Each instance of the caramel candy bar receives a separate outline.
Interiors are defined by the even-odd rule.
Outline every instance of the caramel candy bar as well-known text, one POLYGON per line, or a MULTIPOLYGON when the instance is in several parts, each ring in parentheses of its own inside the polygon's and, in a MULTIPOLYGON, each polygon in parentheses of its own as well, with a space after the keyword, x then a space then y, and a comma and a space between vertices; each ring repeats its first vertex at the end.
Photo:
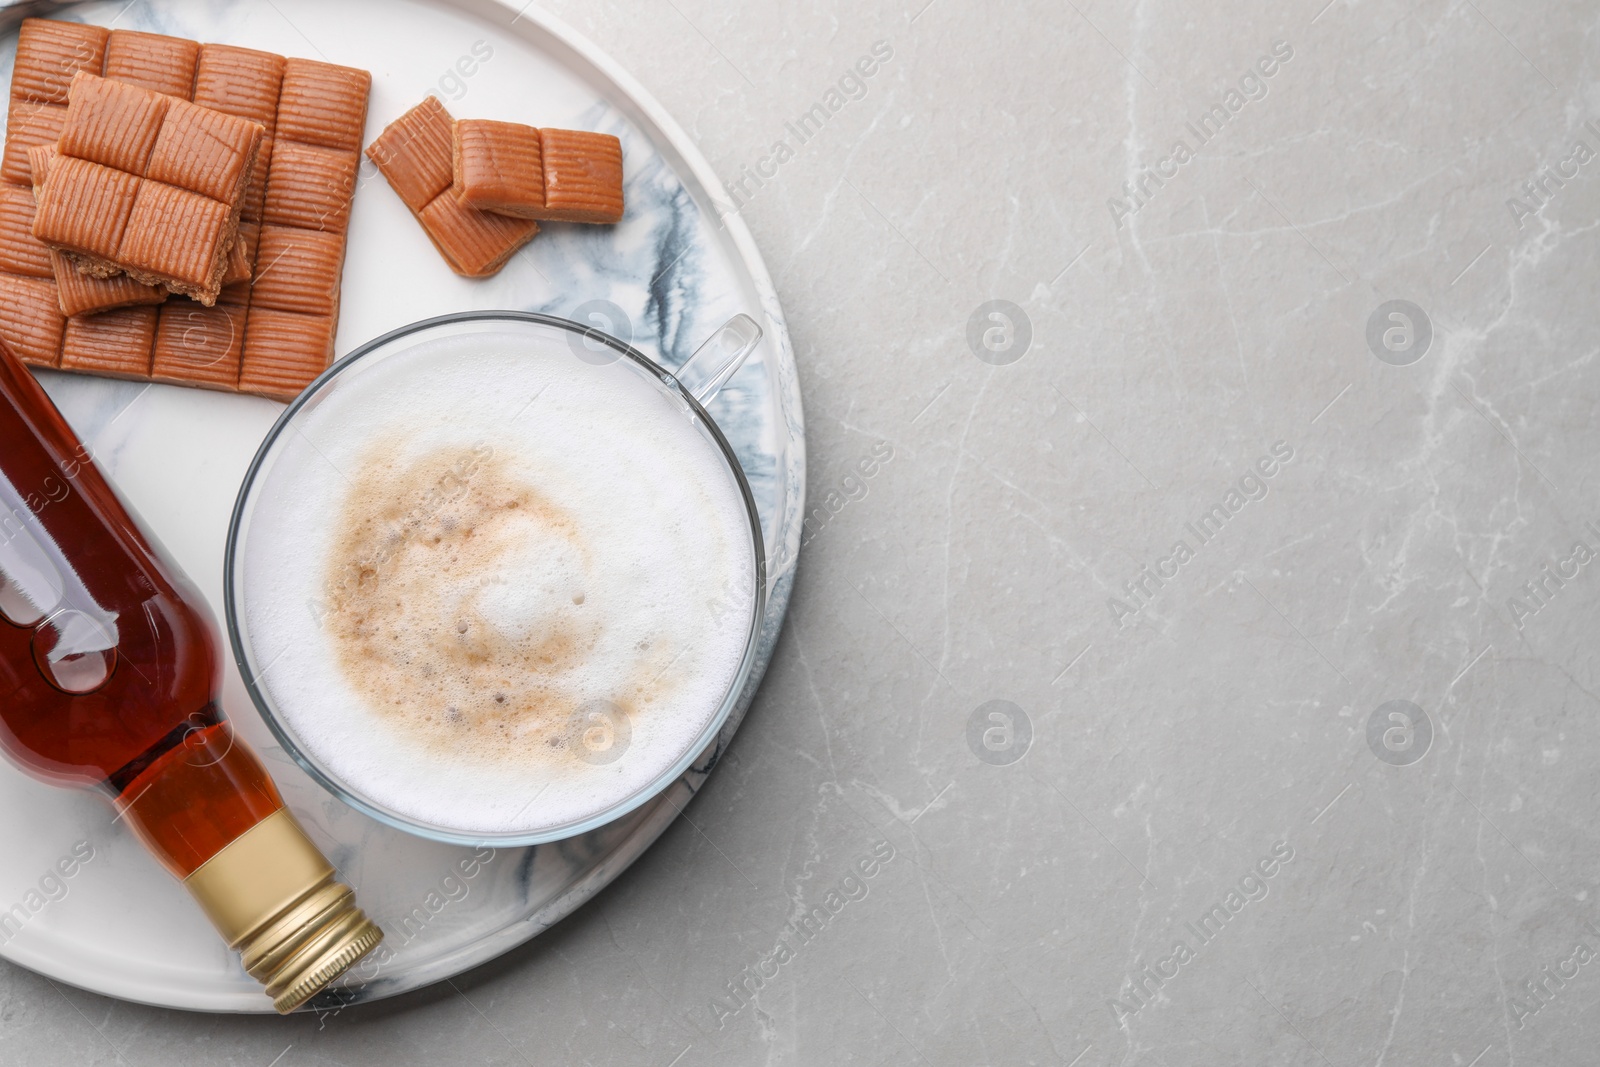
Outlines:
MULTIPOLYGON (((123 274, 102 278, 81 273, 66 256, 33 237, 30 223, 27 235, 0 233, 0 253, 31 255, 44 254, 57 285, 61 309, 68 317, 128 306, 158 304, 166 299, 167 291, 160 287, 145 285, 123 274)), ((32 204, 42 188, 57 154, 54 147, 41 145, 28 150, 33 184, 29 199, 29 215, 33 214, 32 204)), ((11 194, 14 187, 0 185, 0 196, 11 194)), ((0 269, 10 269, 0 262, 0 269)), ((26 269, 17 273, 30 274, 26 269)))
MULTIPOLYGON (((26 362, 79 372, 149 379, 290 399, 324 369, 331 357, 339 307, 338 290, 371 76, 362 71, 246 49, 32 18, 21 27, 0 173, 0 334, 26 362), (75 132, 88 156, 68 165, 93 178, 88 187, 62 188, 81 202, 54 222, 101 242, 120 224, 117 255, 126 241, 159 236, 134 213, 176 212, 178 228, 204 228, 211 221, 186 197, 140 199, 150 181, 210 201, 242 174, 238 228, 228 245, 215 306, 166 299, 166 288, 144 285, 125 274, 95 278, 32 235, 39 219, 33 184, 48 185, 69 113, 72 80, 79 71, 168 99, 158 126, 146 116, 163 109, 159 102, 75 132), (235 127, 198 111, 205 108, 261 127, 255 161, 236 167, 227 133, 235 127), (123 184, 79 165, 112 169, 105 159, 136 166, 133 205, 122 200, 123 184), (95 202, 117 217, 98 229, 83 224, 95 202), (270 185, 274 189, 272 222, 264 223, 270 185), (92 315, 79 312, 164 301, 92 315)), ((184 242, 150 241, 150 254, 183 259, 184 242)), ((126 102, 126 97, 108 90, 101 95, 126 102)))
MULTIPOLYGON (((228 250, 238 228, 242 199, 263 135, 262 125, 143 88, 79 72, 72 83, 67 119, 57 146, 59 154, 41 193, 34 235, 74 260, 81 271, 105 278, 122 271, 137 281, 193 297, 208 306, 215 303, 228 267, 228 250)), ((113 34, 108 64, 118 42, 113 34)))
POLYGON ((431 96, 392 123, 367 149, 366 153, 401 197, 453 271, 467 277, 485 277, 496 273, 538 230, 537 222, 464 207, 452 192, 452 118, 437 99, 431 96))
POLYGON ((464 206, 522 218, 602 224, 618 223, 624 212, 623 171, 620 141, 615 136, 577 131, 534 128, 512 123, 463 119, 453 126, 453 189, 464 206))

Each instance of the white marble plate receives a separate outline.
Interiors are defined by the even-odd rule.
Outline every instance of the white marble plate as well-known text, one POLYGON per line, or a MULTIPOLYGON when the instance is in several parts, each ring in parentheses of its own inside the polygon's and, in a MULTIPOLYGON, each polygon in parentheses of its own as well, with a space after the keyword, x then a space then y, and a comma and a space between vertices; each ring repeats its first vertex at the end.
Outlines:
MULTIPOLYGON (((743 310, 764 324, 767 339, 709 409, 739 454, 762 515, 772 587, 760 659, 741 704, 713 747, 659 799, 599 831, 550 845, 491 853, 430 843, 380 825, 326 794, 274 746, 230 662, 223 703, 232 720, 266 758, 290 805, 388 934, 386 954, 312 1006, 313 1011, 388 996, 444 979, 529 939, 562 918, 616 877, 658 837, 705 779, 740 722, 776 640, 792 581, 804 500, 803 429, 795 364, 776 294, 741 219, 719 217, 710 193, 717 181, 688 138, 641 87, 587 42, 539 11, 493 0, 272 0, 117 0, 113 3, 5 5, 0 11, 0 78, 8 84, 20 14, 43 14, 255 47, 367 68, 375 76, 367 139, 431 90, 457 115, 614 132, 624 141, 628 213, 616 230, 551 225, 495 279, 470 283, 451 274, 396 196, 368 167, 355 197, 337 354, 409 321, 456 310, 510 308, 574 316, 585 301, 609 300, 632 321, 613 330, 670 368, 679 365, 722 321, 743 310)), ((128 1000, 195 1010, 267 1012, 271 1007, 185 894, 117 823, 102 797, 43 786, 0 762, 0 856, 0 909, 23 918, 0 926, 0 955, 65 982, 128 1000), (50 875, 80 841, 93 855, 63 882, 50 875)), ((247 464, 282 407, 268 401, 165 386, 148 386, 43 372, 44 384, 121 491, 221 614, 222 562, 228 518, 247 464)))

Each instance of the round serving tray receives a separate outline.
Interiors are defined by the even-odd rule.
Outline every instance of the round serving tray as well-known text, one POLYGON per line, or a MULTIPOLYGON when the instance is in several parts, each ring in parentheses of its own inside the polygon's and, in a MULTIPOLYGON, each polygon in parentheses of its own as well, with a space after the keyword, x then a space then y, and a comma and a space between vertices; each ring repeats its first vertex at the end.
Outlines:
MULTIPOLYGON (((771 588, 757 668, 719 739, 658 799, 591 833, 531 849, 476 849, 431 843, 367 819, 315 785, 272 741, 230 661, 223 705, 237 726, 266 758, 290 806, 387 933, 386 951, 308 1010, 381 998, 443 980, 528 940, 567 915, 620 874, 666 829, 710 773, 743 717, 777 639, 793 579, 804 497, 804 444, 798 378, 784 319, 768 274, 740 218, 719 213, 716 178, 687 136, 644 90, 590 43, 535 8, 492 0, 275 0, 271 5, 242 0, 118 0, 112 3, 19 3, 0 6, 0 75, 8 85, 20 19, 43 15, 253 47, 369 69, 374 81, 366 140, 428 93, 438 95, 454 114, 615 133, 625 148, 627 215, 614 229, 551 224, 493 280, 466 281, 451 274, 405 208, 367 164, 354 202, 337 353, 416 319, 455 311, 500 308, 550 313, 593 323, 674 369, 725 320, 740 311, 754 316, 767 332, 761 348, 709 408, 740 458, 762 517, 771 588)), ((43 786, 0 761, 0 808, 11 814, 0 830, 0 956, 75 986, 134 1001, 197 1011, 271 1012, 271 1006, 188 897, 117 822, 102 797, 43 786)), ((45 372, 39 377, 116 486, 221 614, 223 554, 229 516, 245 469, 283 406, 254 398, 45 372)))

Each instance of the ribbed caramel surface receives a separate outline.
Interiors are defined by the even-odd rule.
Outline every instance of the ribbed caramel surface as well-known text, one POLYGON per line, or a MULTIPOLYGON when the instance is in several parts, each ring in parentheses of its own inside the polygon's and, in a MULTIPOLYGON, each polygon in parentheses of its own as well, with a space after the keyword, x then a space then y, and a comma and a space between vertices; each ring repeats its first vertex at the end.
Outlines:
POLYGON ((144 378, 149 375, 157 317, 157 307, 130 307, 97 314, 69 319, 66 325, 60 368, 115 377, 144 378))
POLYGON ((12 99, 65 105, 72 76, 80 69, 98 74, 102 71, 109 32, 101 27, 51 20, 32 19, 25 21, 20 31, 12 82, 12 99))
MULTIPOLYGON (((214 285, 220 276, 218 254, 231 226, 229 206, 220 202, 161 182, 143 181, 115 259, 140 270, 199 289, 214 285)), ((52 174, 52 184, 58 179, 52 174)))
POLYGON ((268 225, 290 226, 343 233, 347 226, 359 159, 353 153, 297 143, 280 138, 274 146, 274 154, 261 220, 268 225))
POLYGON ((52 263, 60 307, 64 314, 74 317, 134 305, 159 305, 167 299, 167 291, 161 287, 143 284, 124 274, 101 278, 82 273, 62 253, 52 253, 52 263))
POLYGON ((111 31, 107 47, 103 75, 108 79, 142 87, 157 93, 186 100, 191 98, 200 46, 196 41, 136 31, 111 31))
POLYGON ((111 81, 81 71, 74 77, 66 120, 57 148, 64 155, 90 161, 138 176, 143 175, 171 104, 170 98, 136 86, 111 81))
POLYGON ((28 187, 0 184, 0 271, 39 278, 51 278, 53 274, 48 248, 31 236, 35 212, 34 194, 28 187))
POLYGON ((34 233, 39 239, 62 249, 107 259, 114 259, 132 213, 141 182, 139 178, 125 172, 80 159, 59 156, 52 165, 49 179, 39 199, 34 233))
POLYGON ((32 178, 27 153, 33 147, 44 145, 54 146, 59 137, 69 109, 64 105, 31 103, 13 100, 9 107, 4 156, 0 166, 0 180, 18 184, 28 184, 32 178))
POLYGON ((366 154, 380 170, 402 200, 414 213, 420 211, 452 183, 452 118, 435 96, 430 96, 389 125, 367 149, 366 154))
POLYGON ((272 138, 275 131, 285 59, 275 54, 226 45, 205 45, 201 52, 194 85, 193 102, 202 106, 257 122, 265 127, 265 137, 272 138))
POLYGON ((453 183, 455 194, 465 207, 537 219, 545 204, 544 182, 540 130, 525 125, 487 120, 460 120, 453 125, 453 183))
POLYGON ((335 321, 331 315, 310 315, 252 307, 246 326, 246 354, 239 381, 240 390, 283 400, 291 399, 328 366, 332 355, 335 321))
POLYGON ((150 376, 157 380, 227 390, 236 389, 248 311, 244 307, 220 304, 210 308, 188 301, 172 300, 161 308, 150 376))
POLYGON ((497 272, 512 255, 538 232, 538 222, 475 210, 462 205, 447 192, 437 197, 420 213, 419 218, 432 239, 457 272, 470 277, 488 276, 497 272))
POLYGON ((623 168, 620 142, 615 136, 578 131, 540 129, 545 202, 541 219, 604 224, 618 222, 623 214, 623 168))
POLYGON ((332 316, 337 307, 337 286, 328 283, 335 278, 343 255, 343 241, 338 235, 296 228, 267 225, 262 228, 256 261, 258 273, 253 289, 252 307, 332 316))
POLYGON ((238 200, 254 159, 252 153, 260 136, 259 125, 240 118, 183 101, 176 101, 170 107, 144 174, 150 179, 171 184, 230 205, 238 200))
POLYGON ((248 282, 252 277, 256 254, 256 246, 260 231, 260 223, 241 222, 229 247, 227 264, 220 284, 225 287, 242 282, 248 282))
POLYGON ((49 367, 58 366, 65 321, 57 301, 55 286, 51 281, 0 273, 0 331, 20 359, 31 364, 49 367))
POLYGON ((360 152, 371 79, 369 72, 299 59, 290 58, 285 65, 279 104, 278 126, 275 136, 285 140, 348 152, 360 152))

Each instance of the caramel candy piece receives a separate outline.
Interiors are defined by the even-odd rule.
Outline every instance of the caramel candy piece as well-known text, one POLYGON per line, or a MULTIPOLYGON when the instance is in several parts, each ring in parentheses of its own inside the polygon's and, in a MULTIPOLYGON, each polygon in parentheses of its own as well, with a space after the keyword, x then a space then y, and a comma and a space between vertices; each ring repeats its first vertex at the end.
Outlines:
MULTIPOLYGON (((0 250, 21 252, 27 249, 36 249, 45 253, 57 285, 61 309, 68 317, 133 305, 159 304, 165 300, 167 293, 163 288, 142 284, 123 274, 101 279, 80 272, 63 253, 50 248, 33 236, 30 229, 25 240, 18 236, 19 247, 8 237, 0 235, 0 250)), ((34 196, 38 196, 57 154, 53 146, 39 145, 29 150, 34 196)))
POLYGON ((453 124, 453 188, 459 201, 466 207, 520 217, 539 218, 545 204, 545 196, 540 131, 527 125, 487 120, 460 120, 453 124))
POLYGON ((239 390, 288 402, 304 390, 330 363, 333 350, 335 319, 329 315, 311 315, 254 307, 248 317, 239 383, 239 390))
POLYGON ((67 320, 60 364, 61 369, 114 377, 144 379, 150 376, 152 345, 156 335, 157 307, 130 307, 102 313, 71 318, 67 320))
POLYGON ((366 150, 366 154, 380 170, 402 200, 416 214, 450 186, 452 179, 452 120, 436 97, 428 96, 418 105, 390 124, 366 150))
POLYGON ((62 156, 51 164, 49 179, 42 189, 33 231, 36 237, 59 250, 83 254, 103 261, 115 258, 142 182, 133 175, 88 161, 62 156))
POLYGON ((45 19, 31 18, 23 21, 19 35, 11 89, 12 100, 65 105, 73 75, 81 70, 96 74, 102 71, 109 32, 102 27, 45 19))
POLYGON ((103 278, 84 274, 62 253, 50 251, 61 311, 70 317, 94 314, 112 309, 143 305, 158 305, 166 301, 168 294, 164 288, 143 284, 124 274, 103 278))
POLYGON ((183 101, 176 101, 169 109, 145 172, 151 180, 170 184, 226 204, 232 204, 240 200, 245 182, 249 179, 261 137, 262 125, 183 101))
POLYGON ((245 307, 220 303, 212 308, 186 301, 172 300, 161 308, 150 375, 155 380, 232 391, 237 390, 241 356, 247 324, 247 311, 245 307))
POLYGON ((57 367, 66 319, 61 312, 53 281, 0 274, 0 333, 16 355, 25 362, 39 366, 57 367))
POLYGON ((285 63, 278 108, 277 138, 358 154, 362 143, 372 76, 367 71, 308 60, 290 58, 285 63))
POLYGON ((470 277, 485 277, 498 271, 538 230, 538 223, 463 207, 450 190, 453 175, 449 147, 453 120, 436 98, 429 97, 394 122, 367 148, 367 154, 410 208, 453 272, 470 277), (431 190, 436 190, 420 208, 415 204, 431 190))
POLYGON ((137 176, 143 176, 153 148, 161 134, 171 99, 142 88, 111 81, 86 73, 74 76, 69 107, 57 147, 63 155, 89 161, 137 176))
POLYGON ((267 225, 262 228, 257 257, 257 271, 251 299, 252 316, 261 308, 331 316, 338 307, 338 282, 344 254, 344 241, 341 235, 288 227, 267 225))
POLYGON ((115 260, 134 278, 166 285, 170 290, 188 295, 208 305, 214 303, 228 264, 227 249, 238 225, 227 204, 177 187, 154 181, 142 182, 115 260))
POLYGON ((0 271, 36 278, 53 278, 53 271, 49 250, 32 235, 35 206, 34 195, 28 187, 0 183, 0 271))
POLYGON ((141 87, 157 93, 187 100, 191 98, 201 45, 191 40, 136 31, 116 30, 110 34, 106 50, 103 74, 105 78, 141 87))
POLYGON ((289 226, 342 233, 346 230, 359 166, 359 156, 353 153, 298 143, 280 138, 275 145, 261 218, 266 225, 289 226))
POLYGON ((615 136, 577 131, 540 129, 544 185, 544 207, 539 219, 606 224, 618 222, 624 213, 622 153, 619 140, 615 136))
POLYGON ((9 108, 5 151, 0 167, 0 176, 4 181, 19 184, 28 184, 31 180, 31 168, 28 158, 29 149, 46 144, 53 149, 60 136, 68 111, 64 105, 27 103, 13 100, 9 108))
POLYGON ((455 272, 468 277, 487 277, 497 273, 516 252, 539 231, 537 222, 466 208, 450 194, 442 194, 419 213, 419 218, 433 242, 455 272))
POLYGON ((263 125, 267 139, 274 136, 285 63, 284 56, 233 46, 209 44, 201 47, 192 100, 195 104, 256 122, 263 125))

